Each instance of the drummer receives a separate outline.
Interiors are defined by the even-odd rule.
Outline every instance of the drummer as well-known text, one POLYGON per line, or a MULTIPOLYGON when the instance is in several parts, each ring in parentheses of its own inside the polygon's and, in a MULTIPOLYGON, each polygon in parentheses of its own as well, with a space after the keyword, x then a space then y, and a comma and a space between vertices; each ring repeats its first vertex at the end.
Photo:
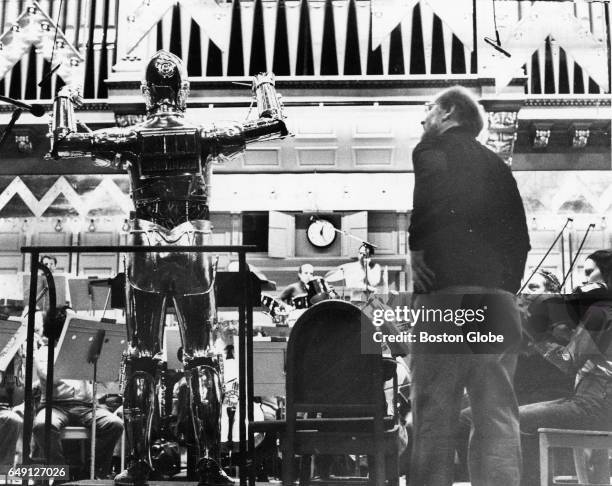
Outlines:
POLYGON ((370 294, 374 293, 382 278, 382 268, 371 260, 374 253, 374 248, 366 243, 359 247, 357 261, 352 262, 341 265, 332 270, 325 275, 325 280, 329 282, 336 282, 344 280, 346 288, 351 292, 351 301, 360 302, 365 302, 370 294))
POLYGON ((279 297, 281 301, 294 307, 296 306, 295 300, 299 300, 301 298, 305 298, 308 294, 308 284, 314 277, 314 267, 310 264, 303 264, 298 269, 298 281, 290 285, 283 291, 279 297))

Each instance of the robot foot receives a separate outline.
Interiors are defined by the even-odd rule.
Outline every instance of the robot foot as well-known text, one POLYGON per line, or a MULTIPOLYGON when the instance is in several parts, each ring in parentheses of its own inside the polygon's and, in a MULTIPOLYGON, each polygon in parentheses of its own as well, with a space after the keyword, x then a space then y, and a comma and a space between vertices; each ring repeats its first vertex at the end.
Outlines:
POLYGON ((233 486, 235 483, 223 470, 217 462, 209 458, 202 458, 199 462, 197 467, 199 478, 198 486, 233 486))
POLYGON ((144 486, 148 484, 147 482, 152 470, 150 466, 145 461, 137 461, 132 463, 123 471, 114 478, 114 486, 144 486))

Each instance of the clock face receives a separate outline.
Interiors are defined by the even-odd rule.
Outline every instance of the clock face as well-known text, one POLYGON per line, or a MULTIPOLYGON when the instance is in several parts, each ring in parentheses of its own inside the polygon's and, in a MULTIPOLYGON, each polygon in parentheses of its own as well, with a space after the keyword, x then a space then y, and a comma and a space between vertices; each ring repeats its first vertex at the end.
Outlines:
POLYGON ((312 245, 321 248, 331 245, 335 239, 336 235, 335 229, 332 223, 326 220, 319 219, 312 222, 308 227, 307 234, 308 239, 312 245))

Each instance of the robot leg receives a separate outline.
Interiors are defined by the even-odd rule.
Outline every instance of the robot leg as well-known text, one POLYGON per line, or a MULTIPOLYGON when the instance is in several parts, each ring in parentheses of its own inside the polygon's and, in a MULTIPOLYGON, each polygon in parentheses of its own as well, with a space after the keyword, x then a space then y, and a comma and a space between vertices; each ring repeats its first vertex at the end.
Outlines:
POLYGON ((189 387, 191 424, 196 439, 199 459, 197 468, 200 479, 199 486, 218 486, 232 485, 233 481, 224 473, 219 463, 221 432, 222 388, 219 362, 212 345, 212 326, 215 318, 214 295, 212 291, 207 293, 180 297, 175 297, 175 306, 183 340, 184 352, 184 360, 189 387))
POLYGON ((125 357, 124 423, 128 444, 128 468, 115 477, 115 485, 134 486, 146 484, 151 471, 150 442, 151 426, 155 409, 158 377, 159 353, 161 349, 162 322, 165 310, 165 298, 157 293, 143 291, 133 287, 128 279, 127 292, 127 306, 128 350, 125 357))

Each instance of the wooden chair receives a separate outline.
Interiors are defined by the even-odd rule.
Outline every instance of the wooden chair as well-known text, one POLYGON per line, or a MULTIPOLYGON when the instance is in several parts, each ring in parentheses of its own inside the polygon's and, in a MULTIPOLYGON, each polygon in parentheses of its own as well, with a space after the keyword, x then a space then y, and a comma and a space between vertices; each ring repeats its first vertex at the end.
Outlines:
POLYGON ((610 470, 608 454, 608 450, 612 448, 612 432, 540 428, 539 433, 540 457, 540 486, 549 486, 562 483, 555 482, 554 473, 554 463, 551 449, 561 447, 573 449, 574 460, 578 483, 572 482, 580 486, 610 485, 610 470), (595 464, 593 475, 594 484, 590 481, 583 449, 594 449, 592 459, 595 464))
POLYGON ((61 440, 66 441, 75 440, 79 440, 81 443, 80 452, 81 450, 81 464, 86 465, 87 452, 86 441, 88 441, 91 435, 89 429, 85 427, 77 426, 68 426, 64 427, 60 430, 60 436, 61 440))
MULTIPOLYGON (((84 466, 86 463, 87 454, 86 441, 90 440, 91 434, 90 429, 82 426, 66 426, 60 430, 60 439, 68 441, 71 440, 77 440, 81 441, 81 461, 84 466)), ((121 438, 121 448, 120 467, 122 471, 125 467, 125 431, 121 438)))
MULTIPOLYGON (((343 455, 361 454, 369 456, 370 481, 379 486, 384 485, 386 478, 398 482, 399 428, 397 416, 386 417, 386 404, 384 394, 383 359, 381 354, 363 354, 361 326, 372 326, 370 320, 356 307, 344 301, 330 300, 318 303, 300 317, 293 328, 288 342, 286 372, 286 425, 281 446, 283 453, 282 469, 283 485, 288 486, 294 484, 294 455, 336 454, 343 455), (297 418, 306 413, 308 418, 297 418)), ((397 379, 394 383, 397 390, 397 379)))

